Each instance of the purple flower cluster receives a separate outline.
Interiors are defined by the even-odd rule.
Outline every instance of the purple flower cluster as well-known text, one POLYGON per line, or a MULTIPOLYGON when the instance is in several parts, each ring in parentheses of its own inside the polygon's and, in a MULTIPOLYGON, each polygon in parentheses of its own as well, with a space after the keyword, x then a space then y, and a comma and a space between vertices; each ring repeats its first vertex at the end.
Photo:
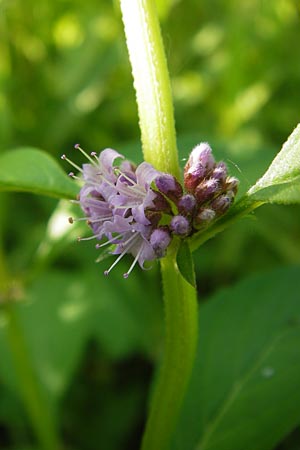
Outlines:
MULTIPOLYGON (((119 256, 105 274, 109 272, 127 252, 135 257, 130 269, 123 275, 126 279, 137 262, 143 268, 145 262, 164 256, 167 247, 172 239, 167 227, 158 224, 165 207, 165 202, 158 207, 157 203, 161 200, 156 192, 151 187, 152 182, 161 174, 145 161, 136 167, 115 150, 106 149, 98 155, 92 154, 93 158, 89 157, 90 163, 83 165, 81 170, 84 184, 79 193, 79 203, 93 232, 93 237, 100 240, 105 237, 107 241, 95 247, 100 248, 108 244, 115 244, 112 253, 119 256), (122 161, 119 165, 115 164, 117 160, 122 161)), ((78 145, 78 149, 82 151, 78 145)))
MULTIPOLYGON (((144 162, 136 167, 115 150, 106 149, 98 155, 93 152, 89 157, 78 144, 74 147, 79 149, 90 161, 81 167, 75 166, 82 174, 83 185, 79 195, 79 203, 85 215, 81 220, 86 220, 94 234, 90 237, 105 242, 96 244, 97 249, 109 244, 115 246, 111 254, 119 255, 109 269, 104 272, 108 274, 124 255, 128 253, 134 256, 134 261, 124 276, 126 279, 137 262, 143 268, 146 261, 150 261, 164 256, 173 236, 186 237, 191 235, 225 212, 232 202, 238 186, 237 179, 227 176, 227 169, 224 163, 215 163, 209 144, 201 144, 192 151, 184 170, 184 190, 180 183, 171 175, 157 171, 148 163, 144 162)), ((76 178, 72 171, 69 175, 76 178)), ((77 219, 70 218, 70 223, 77 219)), ((62 159, 68 159, 63 154, 62 159)))

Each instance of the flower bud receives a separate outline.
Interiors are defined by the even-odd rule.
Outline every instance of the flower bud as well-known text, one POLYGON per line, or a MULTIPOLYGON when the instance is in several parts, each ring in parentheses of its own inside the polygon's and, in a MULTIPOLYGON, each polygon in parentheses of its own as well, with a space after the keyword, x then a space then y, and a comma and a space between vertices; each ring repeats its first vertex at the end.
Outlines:
POLYGON ((196 200, 194 196, 190 194, 185 194, 187 195, 182 196, 179 201, 178 204, 178 208, 181 213, 183 213, 187 214, 192 213, 196 205, 196 200))
POLYGON ((227 167, 225 163, 224 162, 220 162, 217 164, 216 165, 211 174, 211 177, 221 182, 221 183, 225 182, 227 175, 227 167))
POLYGON ((205 223, 205 224, 212 221, 215 217, 216 215, 215 211, 210 208, 203 208, 198 212, 195 222, 196 220, 196 224, 199 225, 205 223))
POLYGON ((223 214, 227 211, 232 202, 233 197, 229 195, 224 194, 219 196, 211 202, 211 206, 216 213, 217 215, 223 214))
POLYGON ((162 173, 162 174, 157 177, 156 176, 155 182, 157 189, 163 194, 171 200, 177 203, 178 199, 182 194, 182 188, 181 184, 177 181, 175 177, 170 174, 162 173))
POLYGON ((220 189, 220 184, 217 180, 213 178, 209 178, 209 179, 202 181, 197 187, 195 191, 195 196, 197 200, 200 204, 212 199, 218 192, 220 189))
POLYGON ((233 177, 228 177, 226 178, 225 187, 226 191, 232 191, 235 195, 237 192, 238 187, 239 183, 239 180, 237 178, 233 177))
POLYGON ((193 192, 198 184, 205 178, 214 167, 215 161, 210 146, 206 143, 201 143, 193 149, 191 153, 187 163, 184 169, 184 183, 185 187, 188 191, 193 192))
POLYGON ((188 234, 190 230, 190 224, 187 218, 183 216, 179 215, 172 217, 172 219, 170 225, 170 227, 174 234, 181 235, 179 236, 184 236, 188 234))
POLYGON ((152 247, 157 257, 159 257, 159 258, 164 256, 167 248, 171 241, 171 237, 169 233, 169 232, 162 228, 157 228, 157 229, 153 231, 150 237, 150 244, 152 247))

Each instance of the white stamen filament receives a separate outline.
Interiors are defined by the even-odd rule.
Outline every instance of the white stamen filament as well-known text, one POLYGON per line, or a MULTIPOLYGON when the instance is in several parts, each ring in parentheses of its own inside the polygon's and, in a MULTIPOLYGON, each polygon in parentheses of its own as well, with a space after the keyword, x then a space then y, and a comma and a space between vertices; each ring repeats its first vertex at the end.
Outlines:
POLYGON ((109 273, 123 257, 128 251, 132 246, 134 244, 130 241, 132 241, 138 237, 135 232, 134 235, 129 238, 124 244, 126 244, 123 251, 119 256, 109 268, 109 269, 104 271, 104 275, 108 275, 109 273))
POLYGON ((129 204, 125 205, 113 205, 114 209, 119 210, 119 209, 122 210, 130 209, 140 205, 141 204, 137 201, 136 203, 132 203, 128 205, 129 204))
POLYGON ((110 239, 107 241, 101 244, 96 244, 96 248, 98 249, 103 247, 109 244, 115 244, 119 243, 116 241, 122 237, 122 235, 120 234, 117 236, 115 236, 110 239))
POLYGON ((87 219, 88 223, 91 224, 97 223, 109 220, 113 219, 112 218, 112 216, 107 216, 105 217, 99 217, 101 218, 90 220, 92 219, 87 219))
POLYGON ((128 278, 128 277, 138 261, 139 258, 142 251, 142 247, 141 247, 136 256, 128 271, 125 273, 123 275, 124 278, 128 278))
POLYGON ((77 170, 82 173, 83 173, 83 170, 76 164, 68 158, 67 159, 66 155, 62 155, 61 159, 65 160, 77 170))
MULTIPOLYGON (((115 189, 116 189, 116 185, 110 181, 106 178, 105 177, 101 172, 99 172, 95 175, 99 175, 106 184, 107 182, 107 184, 115 189)), ((98 184, 94 183, 93 183, 94 185, 99 186, 98 184)))
POLYGON ((94 236, 91 236, 84 238, 79 237, 77 238, 78 242, 83 241, 87 241, 92 240, 98 237, 97 235, 92 235, 94 236))
POLYGON ((92 164, 92 165, 97 166, 97 164, 94 159, 91 158, 90 155, 87 154, 80 146, 76 145, 75 148, 79 150, 92 164))
POLYGON ((117 173, 119 173, 119 175, 124 177, 128 182, 129 180, 130 185, 127 185, 128 188, 132 188, 139 192, 142 196, 145 196, 146 192, 138 185, 138 183, 133 180, 120 170, 121 169, 116 168, 115 171, 117 173))

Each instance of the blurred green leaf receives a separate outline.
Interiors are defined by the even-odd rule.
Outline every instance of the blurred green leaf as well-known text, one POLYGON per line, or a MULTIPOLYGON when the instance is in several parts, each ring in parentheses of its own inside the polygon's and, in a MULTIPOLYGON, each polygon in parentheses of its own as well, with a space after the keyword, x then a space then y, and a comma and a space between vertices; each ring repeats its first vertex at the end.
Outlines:
POLYGON ((40 150, 32 148, 19 148, 19 149, 8 151, 0 156, 0 190, 25 191, 45 195, 52 197, 75 198, 78 193, 79 189, 75 182, 69 179, 57 162, 48 154, 40 150))
POLYGON ((293 203, 300 203, 300 123, 282 147, 282 149, 275 158, 267 171, 248 192, 248 194, 252 199, 266 202, 290 204, 293 203))
MULTIPOLYGON (((20 321, 28 347, 40 380, 55 403, 65 391, 82 355, 82 351, 88 339, 95 337, 103 351, 112 359, 124 357, 139 352, 150 355, 154 352, 161 335, 161 325, 157 289, 153 281, 156 277, 155 273, 143 281, 138 274, 133 273, 127 281, 118 273, 119 280, 113 276, 105 277, 93 262, 94 270, 68 273, 58 272, 50 272, 38 278, 25 292, 25 302, 17 305, 20 321)), ((0 376, 11 389, 15 390, 17 381, 5 337, 6 320, 4 312, 0 318, 0 376)))
POLYGON ((300 278, 300 266, 276 270, 263 276, 255 276, 217 294, 200 309, 200 334, 197 360, 173 446, 173 450, 270 450, 300 422, 300 304, 299 300, 300 278))

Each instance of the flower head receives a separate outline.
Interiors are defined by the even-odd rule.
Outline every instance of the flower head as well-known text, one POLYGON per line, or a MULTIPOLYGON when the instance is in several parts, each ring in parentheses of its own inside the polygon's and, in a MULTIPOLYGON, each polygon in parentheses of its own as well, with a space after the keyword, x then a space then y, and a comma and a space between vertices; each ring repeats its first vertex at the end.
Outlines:
POLYGON ((93 232, 92 238, 99 240, 106 238, 105 242, 97 244, 97 249, 109 244, 113 246, 112 254, 119 255, 109 269, 105 271, 107 275, 125 254, 130 254, 134 256, 134 260, 131 266, 124 276, 126 278, 137 262, 143 269, 146 261, 151 261, 163 256, 171 240, 170 234, 158 225, 165 206, 169 210, 168 202, 161 203, 156 201, 160 194, 151 187, 156 177, 164 175, 145 161, 136 167, 113 149, 105 149, 98 155, 93 153, 92 158, 88 155, 78 146, 77 148, 89 158, 89 162, 82 166, 82 178, 84 183, 79 194, 79 203, 93 232))
MULTIPOLYGON (((231 204, 237 191, 238 182, 236 178, 228 176, 226 164, 222 162, 216 163, 210 147, 207 143, 200 143, 191 153, 184 170, 184 186, 171 174, 162 173, 146 162, 136 166, 115 150, 109 148, 104 150, 98 155, 93 151, 90 156, 83 151, 78 143, 74 146, 89 160, 81 168, 68 159, 63 154, 62 158, 71 163, 81 174, 82 186, 77 200, 86 216, 79 219, 70 219, 71 223, 76 220, 86 220, 94 235, 79 240, 95 239, 99 241, 95 247, 100 248, 111 245, 111 253, 118 256, 112 264, 105 272, 106 276, 126 254, 130 254, 135 258, 124 276, 126 279, 137 263, 145 269, 145 263, 163 257, 173 239, 184 239, 201 230, 227 211, 231 204)), ((72 171, 69 176, 77 178, 72 171)))

